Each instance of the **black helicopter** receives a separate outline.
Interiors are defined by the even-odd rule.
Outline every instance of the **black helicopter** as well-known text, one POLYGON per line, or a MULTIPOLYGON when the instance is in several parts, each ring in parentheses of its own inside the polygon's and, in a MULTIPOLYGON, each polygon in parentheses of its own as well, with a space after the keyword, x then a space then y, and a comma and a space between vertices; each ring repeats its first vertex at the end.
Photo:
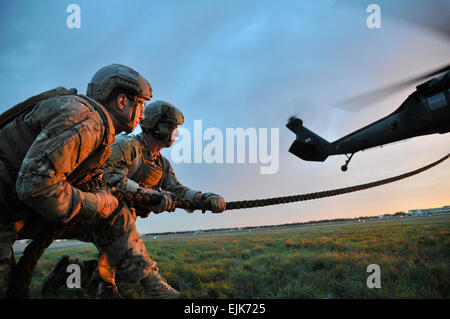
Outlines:
MULTIPOLYGON (((399 108, 389 115, 373 123, 335 141, 331 143, 304 127, 301 119, 292 116, 288 121, 286 127, 296 134, 296 139, 288 151, 306 161, 325 161, 329 155, 345 154, 347 158, 345 164, 341 167, 342 171, 346 171, 349 163, 355 153, 366 149, 418 136, 438 133, 443 134, 450 132, 450 65, 438 70, 414 79, 395 85, 394 89, 440 74, 442 74, 417 86, 415 91, 401 104, 399 108)), ((392 90, 393 87, 378 90, 377 94, 392 90)))

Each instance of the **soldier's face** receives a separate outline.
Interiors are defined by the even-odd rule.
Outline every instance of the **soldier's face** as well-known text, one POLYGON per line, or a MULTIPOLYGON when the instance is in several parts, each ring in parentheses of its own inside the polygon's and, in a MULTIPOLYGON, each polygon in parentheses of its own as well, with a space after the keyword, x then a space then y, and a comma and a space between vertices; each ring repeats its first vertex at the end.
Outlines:
POLYGON ((134 130, 141 120, 142 121, 145 117, 144 113, 144 109, 146 102, 146 100, 142 98, 136 97, 134 101, 130 101, 131 106, 130 111, 130 121, 133 125, 133 130, 134 130), (133 113, 135 113, 134 115, 133 117, 133 113), (135 110, 132 109, 135 108, 135 110))
POLYGON ((127 131, 133 131, 139 123, 139 122, 145 118, 144 111, 146 100, 140 97, 136 97, 132 100, 125 97, 118 102, 118 106, 120 110, 119 112, 123 119, 128 123, 128 127, 127 131))
POLYGON ((170 146, 172 145, 178 136, 180 136, 180 134, 177 127, 174 127, 176 128, 172 131, 171 138, 170 146))
POLYGON ((172 132, 171 135, 167 141, 166 139, 165 146, 166 147, 171 147, 175 141, 175 139, 179 136, 180 136, 179 132, 177 128, 178 127, 175 127, 172 132))

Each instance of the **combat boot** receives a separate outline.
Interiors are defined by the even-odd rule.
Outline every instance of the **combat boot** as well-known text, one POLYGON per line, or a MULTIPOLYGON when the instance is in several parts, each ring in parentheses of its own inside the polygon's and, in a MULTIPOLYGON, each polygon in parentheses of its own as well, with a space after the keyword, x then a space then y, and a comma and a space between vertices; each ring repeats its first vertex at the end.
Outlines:
POLYGON ((119 294, 117 286, 113 284, 105 282, 106 281, 101 281, 99 284, 97 292, 97 298, 102 299, 122 299, 122 296, 119 294))
POLYGON ((42 287, 42 295, 44 298, 49 294, 55 294, 57 289, 65 285, 68 277, 67 268, 70 264, 78 263, 77 259, 75 260, 71 259, 69 255, 63 255, 56 263, 44 280, 42 287))
POLYGON ((145 289, 145 293, 152 298, 159 299, 177 299, 181 297, 180 292, 170 286, 164 278, 160 275, 158 271, 155 271, 142 280, 141 283, 145 289))
POLYGON ((81 286, 84 288, 88 288, 92 285, 98 284, 95 280, 96 269, 98 264, 96 260, 80 261, 76 258, 75 260, 71 259, 69 255, 63 255, 56 263, 50 272, 44 280, 42 287, 42 294, 44 298, 49 294, 55 294, 57 289, 64 286, 65 287, 67 283, 67 278, 71 274, 67 272, 67 267, 72 264, 76 264, 80 266, 81 272, 81 286))

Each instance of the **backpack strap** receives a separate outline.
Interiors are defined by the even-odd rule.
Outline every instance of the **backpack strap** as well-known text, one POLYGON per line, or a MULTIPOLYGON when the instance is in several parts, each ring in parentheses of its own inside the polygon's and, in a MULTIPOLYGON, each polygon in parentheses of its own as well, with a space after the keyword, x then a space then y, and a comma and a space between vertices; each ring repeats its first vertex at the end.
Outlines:
POLYGON ((43 92, 37 95, 31 97, 24 101, 19 103, 6 111, 0 115, 0 129, 15 118, 21 114, 30 110, 33 106, 39 102, 53 97, 67 95, 77 95, 77 90, 73 88, 69 90, 63 87, 57 87, 57 88, 43 92))
POLYGON ((77 96, 94 107, 94 109, 98 111, 103 121, 105 128, 103 139, 101 145, 80 164, 67 178, 68 182, 74 185, 84 184, 92 180, 93 177, 99 175, 106 164, 108 159, 111 154, 111 149, 110 144, 115 141, 115 131, 111 117, 105 107, 95 100, 83 95, 79 95, 77 96))
POLYGON ((112 144, 115 140, 115 135, 116 135, 114 126, 110 115, 107 109, 101 104, 95 100, 82 94, 78 95, 78 96, 87 101, 98 111, 101 116, 105 126, 105 133, 103 141, 103 145, 108 145, 112 144))

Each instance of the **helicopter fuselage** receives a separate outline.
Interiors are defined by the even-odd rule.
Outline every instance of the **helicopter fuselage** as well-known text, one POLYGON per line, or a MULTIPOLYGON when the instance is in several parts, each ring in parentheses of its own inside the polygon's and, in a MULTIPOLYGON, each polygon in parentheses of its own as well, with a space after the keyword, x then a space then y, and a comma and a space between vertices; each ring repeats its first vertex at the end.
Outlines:
POLYGON ((449 90, 445 91, 439 92, 430 96, 423 96, 420 91, 416 91, 408 97, 405 101, 396 111, 385 117, 373 123, 337 140, 329 145, 329 155, 354 153, 358 151, 395 142, 414 137, 438 133, 443 134, 450 131, 450 105, 449 90))
POLYGON ((342 169, 346 170, 351 157, 356 152, 414 137, 438 133, 442 134, 450 132, 450 70, 442 75, 417 86, 415 91, 404 101, 398 109, 389 115, 377 121, 339 139, 331 143, 304 127, 303 121, 297 118, 291 118, 286 126, 296 134, 296 139, 288 150, 295 155, 307 161, 324 161, 329 155, 350 154, 349 158, 342 169))

